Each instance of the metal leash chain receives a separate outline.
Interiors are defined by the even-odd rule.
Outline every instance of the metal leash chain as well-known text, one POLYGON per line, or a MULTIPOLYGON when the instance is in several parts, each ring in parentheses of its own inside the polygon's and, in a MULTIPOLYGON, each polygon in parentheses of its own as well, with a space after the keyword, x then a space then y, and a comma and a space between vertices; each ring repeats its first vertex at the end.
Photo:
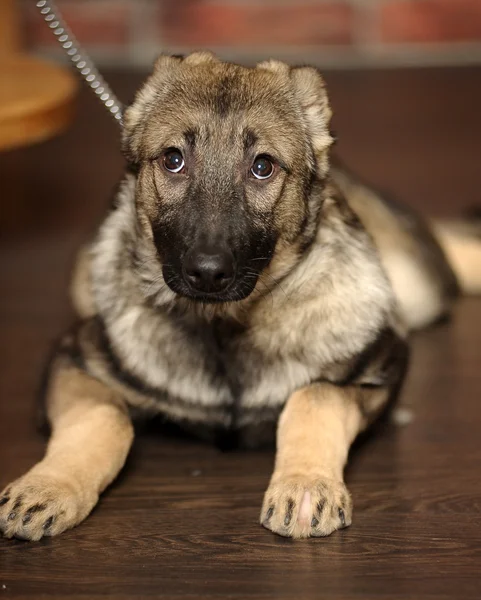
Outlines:
POLYGON ((122 119, 123 107, 109 86, 97 70, 88 56, 78 43, 75 37, 67 26, 54 2, 47 0, 38 0, 36 5, 44 19, 62 47, 66 52, 75 67, 85 81, 116 120, 121 123, 122 119))

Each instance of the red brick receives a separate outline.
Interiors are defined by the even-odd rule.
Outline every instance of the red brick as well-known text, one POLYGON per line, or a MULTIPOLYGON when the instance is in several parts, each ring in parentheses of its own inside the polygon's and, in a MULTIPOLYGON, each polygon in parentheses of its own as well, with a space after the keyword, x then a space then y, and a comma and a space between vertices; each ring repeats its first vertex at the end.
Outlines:
MULTIPOLYGON (((56 2, 67 24, 77 38, 80 44, 87 46, 106 47, 113 46, 118 47, 128 43, 129 39, 131 8, 131 2, 109 0, 65 0, 56 2)), ((26 38, 27 44, 31 46, 43 46, 52 45, 57 43, 54 36, 40 15, 37 8, 30 1, 24 5, 24 14, 26 38)))
POLYGON ((244 3, 240 0, 226 3, 221 0, 173 0, 162 4, 161 19, 162 40, 172 45, 181 46, 230 46, 303 45, 348 44, 352 42, 352 9, 348 2, 338 1, 317 3, 313 2, 292 1, 287 3, 270 0, 244 3))
POLYGON ((481 0, 393 0, 382 4, 381 15, 382 41, 389 42, 434 43, 472 41, 481 40, 481 0))

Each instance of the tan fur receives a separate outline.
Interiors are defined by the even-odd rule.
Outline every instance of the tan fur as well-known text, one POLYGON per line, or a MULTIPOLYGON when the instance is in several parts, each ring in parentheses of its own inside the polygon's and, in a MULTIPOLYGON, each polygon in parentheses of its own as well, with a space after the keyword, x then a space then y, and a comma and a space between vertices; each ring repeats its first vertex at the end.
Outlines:
POLYGON ((372 237, 380 254, 383 265, 389 278, 398 302, 402 319, 409 329, 420 329, 436 320, 451 308, 453 298, 443 293, 441 280, 437 266, 432 264, 432 257, 425 253, 422 241, 415 235, 403 216, 395 212, 380 195, 340 170, 335 169, 334 173, 335 179, 348 200, 349 204, 359 217, 364 226, 372 237))
POLYGON ((352 519, 352 503, 343 482, 343 472, 350 445, 365 423, 357 401, 359 391, 352 387, 340 388, 323 382, 295 392, 288 401, 279 420, 277 436, 277 451, 274 472, 268 489, 265 495, 261 516, 261 524, 281 535, 295 537, 324 536, 343 526, 348 526, 352 519), (292 513, 290 520, 288 512, 292 513))
POLYGON ((78 316, 82 318, 88 318, 97 314, 91 287, 91 259, 89 246, 85 246, 80 249, 77 255, 71 279, 70 294, 73 306, 78 316))
POLYGON ((37 540, 44 536, 55 535, 78 524, 87 517, 97 502, 99 495, 111 482, 122 468, 133 439, 133 429, 123 401, 120 396, 107 387, 71 366, 59 364, 51 382, 48 411, 53 430, 45 457, 26 474, 11 484, 2 494, 10 499, 0 510, 0 524, 6 537, 15 537, 37 540))
POLYGON ((310 133, 314 151, 317 159, 317 165, 318 171, 321 176, 327 172, 329 166, 327 151, 334 141, 330 133, 329 126, 332 114, 330 107, 324 82, 318 71, 311 67, 294 68, 291 75, 295 90, 302 106, 305 124, 310 133))
POLYGON ((481 294, 481 230, 479 223, 471 224, 468 222, 434 222, 433 227, 439 241, 453 267, 462 289, 466 294, 481 294))

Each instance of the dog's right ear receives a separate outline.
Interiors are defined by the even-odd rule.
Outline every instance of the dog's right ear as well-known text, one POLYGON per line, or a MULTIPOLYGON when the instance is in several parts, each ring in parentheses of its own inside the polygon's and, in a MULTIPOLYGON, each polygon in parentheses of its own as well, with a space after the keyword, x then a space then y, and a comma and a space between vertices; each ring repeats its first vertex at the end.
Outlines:
POLYGON ((300 104, 304 118, 306 128, 309 135, 320 173, 324 175, 328 167, 328 151, 334 140, 330 132, 330 120, 332 114, 324 81, 318 70, 312 67, 295 67, 291 69, 290 75, 295 94, 300 104))
POLYGON ((159 96, 168 90, 170 81, 184 59, 182 56, 161 55, 155 62, 153 71, 136 94, 134 100, 126 109, 123 116, 123 122, 121 143, 122 151, 128 162, 136 165, 142 159, 141 142, 144 126, 148 119, 151 111, 159 96))

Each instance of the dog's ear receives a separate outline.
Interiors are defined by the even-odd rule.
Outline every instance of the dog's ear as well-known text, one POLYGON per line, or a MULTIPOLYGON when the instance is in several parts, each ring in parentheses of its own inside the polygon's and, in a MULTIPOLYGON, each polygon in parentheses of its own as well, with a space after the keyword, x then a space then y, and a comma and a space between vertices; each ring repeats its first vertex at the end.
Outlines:
POLYGON ((289 67, 286 63, 272 59, 257 64, 258 68, 270 71, 278 75, 285 80, 289 80, 304 117, 304 123, 315 154, 318 159, 320 154, 324 154, 334 141, 330 133, 329 126, 332 113, 330 107, 324 80, 316 68, 307 66, 301 67, 289 67))
POLYGON ((136 94, 134 100, 126 109, 123 116, 122 141, 122 151, 129 162, 134 164, 139 162, 141 155, 140 147, 143 130, 143 125, 148 118, 151 109, 160 94, 164 92, 168 89, 170 81, 184 59, 182 56, 161 55, 155 62, 153 71, 136 94))
POLYGON ((304 117, 307 130, 311 140, 312 146, 321 170, 327 170, 327 151, 334 140, 331 135, 329 127, 332 114, 324 81, 317 69, 310 67, 296 67, 291 69, 290 76, 295 94, 300 104, 304 117))
POLYGON ((171 83, 178 75, 178 71, 184 63, 187 67, 195 67, 201 65, 221 62, 215 55, 207 51, 199 51, 186 56, 180 55, 162 55, 155 61, 152 73, 137 93, 133 102, 125 111, 123 117, 122 144, 122 151, 130 163, 135 164, 141 160, 141 141, 145 122, 149 119, 151 108, 159 101, 159 96, 168 93, 171 83))
POLYGON ((269 59, 264 61, 257 64, 257 68, 267 70, 282 76, 283 77, 288 77, 289 75, 290 69, 289 65, 281 61, 274 59, 269 59))
POLYGON ((198 51, 190 54, 185 57, 186 64, 194 66, 205 64, 212 64, 221 62, 219 58, 216 55, 209 51, 198 51))

